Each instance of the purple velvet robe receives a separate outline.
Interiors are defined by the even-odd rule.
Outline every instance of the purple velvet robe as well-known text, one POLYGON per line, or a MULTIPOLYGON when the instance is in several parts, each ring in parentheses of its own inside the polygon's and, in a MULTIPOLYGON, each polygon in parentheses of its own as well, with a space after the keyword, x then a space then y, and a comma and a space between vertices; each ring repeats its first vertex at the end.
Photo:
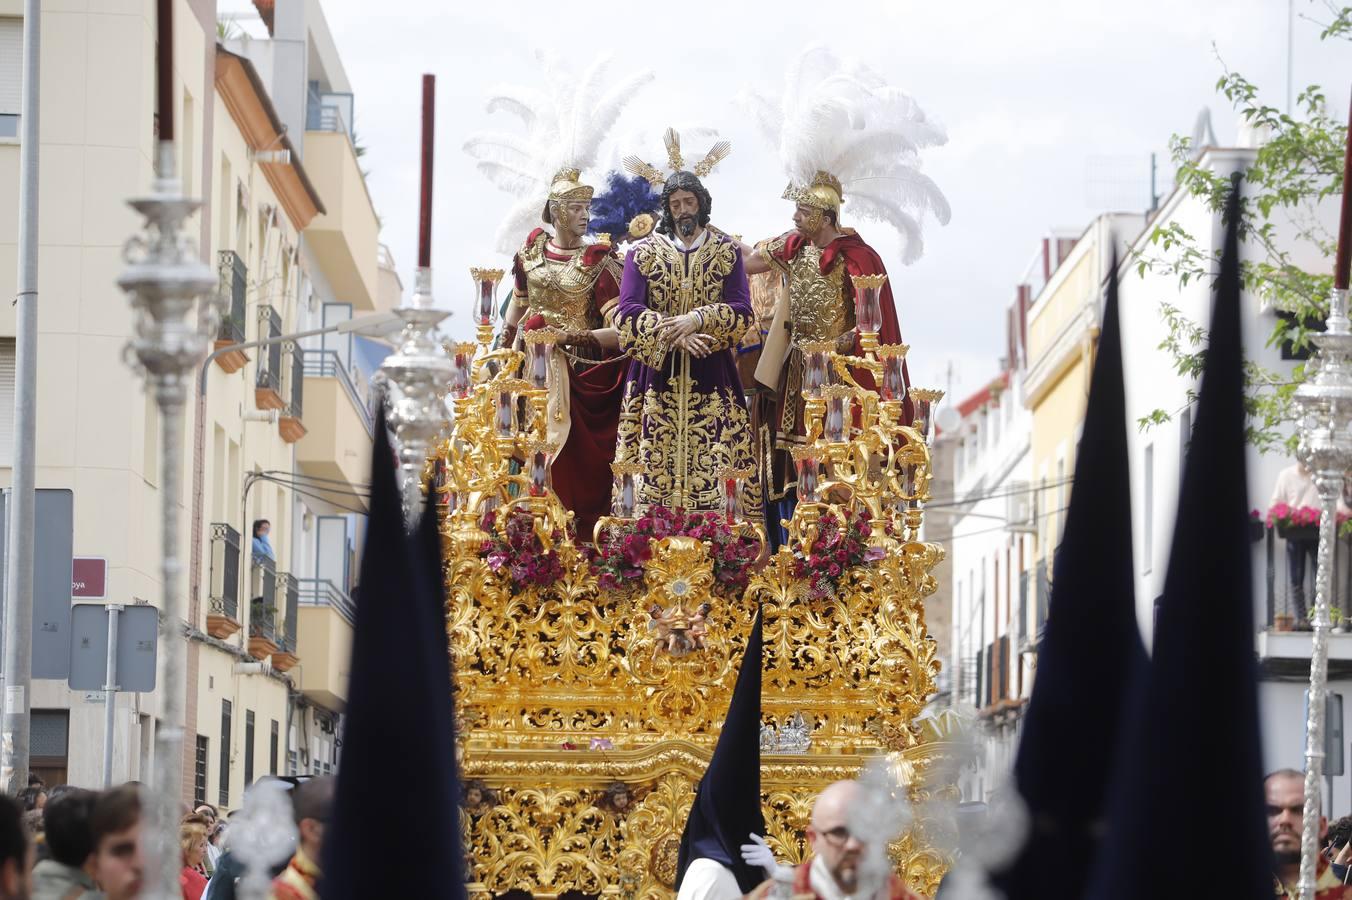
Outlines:
POLYGON ((638 497, 640 514, 653 505, 699 511, 724 510, 724 494, 719 475, 725 469, 756 469, 751 451, 749 416, 735 361, 734 350, 754 316, 740 248, 722 234, 707 231, 689 252, 667 237, 656 234, 638 243, 626 256, 616 319, 622 345, 632 356, 624 388, 615 460, 643 464, 638 497), (672 348, 657 336, 656 324, 665 317, 683 314, 697 309, 703 324, 699 331, 714 338, 714 351, 702 359, 672 348))

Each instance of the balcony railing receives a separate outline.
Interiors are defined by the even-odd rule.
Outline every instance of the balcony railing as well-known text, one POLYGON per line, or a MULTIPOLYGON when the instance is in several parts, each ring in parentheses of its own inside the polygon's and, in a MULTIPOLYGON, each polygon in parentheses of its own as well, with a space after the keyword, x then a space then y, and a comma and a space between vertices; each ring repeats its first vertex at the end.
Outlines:
MULTIPOLYGON (((1266 628, 1271 631, 1308 630, 1310 626, 1307 617, 1315 602, 1317 526, 1311 526, 1304 530, 1281 531, 1277 528, 1267 528, 1260 522, 1252 522, 1252 538, 1263 541, 1266 566, 1266 628), (1292 581, 1292 566, 1298 563, 1304 566, 1304 575, 1299 588, 1292 581)), ((1340 537, 1335 541, 1330 606, 1335 631, 1352 631, 1352 564, 1352 538, 1340 537)))
POLYGON ((210 527, 210 583, 208 603, 208 631, 217 637, 226 637, 238 630, 240 618, 238 601, 240 565, 240 533, 227 523, 212 523, 210 527))
MULTIPOLYGON (((283 346, 278 342, 262 348, 264 352, 259 361, 256 385, 258 389, 268 389, 279 395, 281 391, 283 346)), ((274 339, 281 336, 281 317, 273 306, 263 305, 258 308, 259 332, 259 340, 274 339)))
POLYGON ((278 578, 274 560, 255 554, 251 560, 251 581, 252 587, 250 605, 249 638, 250 651, 256 658, 264 658, 277 650, 276 633, 276 599, 278 578))
POLYGON ((282 603, 282 626, 278 629, 277 642, 282 652, 290 654, 295 653, 298 623, 299 584, 298 579, 288 573, 280 573, 278 577, 279 586, 278 590, 282 603))
POLYGON ((308 94, 306 129, 312 131, 345 132, 351 137, 351 128, 353 121, 353 95, 349 93, 321 92, 312 86, 308 94))
POLYGON ((232 250, 223 250, 218 252, 219 293, 222 301, 223 312, 216 340, 241 343, 245 340, 245 314, 247 287, 247 269, 242 259, 232 250))
POLYGON ((369 391, 369 381, 356 366, 352 366, 350 371, 336 351, 330 350, 311 350, 304 354, 304 374, 311 377, 334 377, 341 383, 357 411, 368 434, 373 436, 374 430, 369 391))
POLYGON ((328 579, 302 578, 297 580, 299 589, 298 598, 299 606, 325 606, 333 608, 350 624, 355 623, 355 605, 352 597, 328 579))
POLYGON ((306 370, 306 352, 298 345, 293 342, 288 342, 283 347, 283 367, 286 375, 283 395, 288 405, 282 414, 302 419, 304 379, 306 370))

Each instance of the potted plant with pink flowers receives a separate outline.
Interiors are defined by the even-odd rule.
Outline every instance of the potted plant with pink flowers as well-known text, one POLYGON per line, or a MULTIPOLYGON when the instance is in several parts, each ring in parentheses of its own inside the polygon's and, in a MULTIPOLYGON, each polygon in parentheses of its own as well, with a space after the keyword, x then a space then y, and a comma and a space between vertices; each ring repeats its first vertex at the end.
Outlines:
POLYGON ((653 542, 669 537, 688 536, 704 542, 713 561, 714 591, 722 596, 738 595, 747 585, 750 575, 761 555, 763 545, 759 538, 738 532, 720 514, 713 512, 690 512, 655 505, 634 522, 611 527, 603 533, 591 554, 591 566, 601 588, 618 590, 629 584, 642 584, 645 565, 651 557, 653 542))
POLYGON ((873 529, 870 512, 866 509, 855 511, 845 507, 838 515, 828 511, 821 516, 817 523, 817 534, 809 545, 795 547, 795 577, 808 581, 810 599, 821 599, 834 596, 841 579, 851 569, 865 563, 883 558, 885 550, 869 544, 873 529))
POLYGON ((537 530, 537 518, 523 506, 509 507, 502 528, 498 528, 498 511, 490 511, 484 515, 481 525, 488 535, 480 546, 480 556, 493 571, 509 579, 514 589, 531 587, 548 588, 563 577, 564 569, 557 550, 558 545, 566 536, 557 530, 552 535, 549 550, 537 530))
POLYGON ((1320 510, 1314 507, 1294 507, 1284 503, 1277 503, 1270 508, 1266 520, 1268 527, 1276 527, 1279 536, 1287 540, 1317 540, 1320 517, 1320 510))

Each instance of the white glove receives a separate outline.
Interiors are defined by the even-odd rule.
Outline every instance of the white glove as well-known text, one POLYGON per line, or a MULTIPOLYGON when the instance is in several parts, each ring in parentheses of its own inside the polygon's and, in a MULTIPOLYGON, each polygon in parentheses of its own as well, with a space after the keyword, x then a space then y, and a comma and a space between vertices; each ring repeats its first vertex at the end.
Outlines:
POLYGON ((776 860, 772 851, 768 846, 762 836, 752 833, 750 837, 751 843, 741 845, 740 851, 745 864, 757 866, 763 869, 767 878, 773 878, 776 872, 781 870, 792 871, 789 867, 781 866, 776 860))

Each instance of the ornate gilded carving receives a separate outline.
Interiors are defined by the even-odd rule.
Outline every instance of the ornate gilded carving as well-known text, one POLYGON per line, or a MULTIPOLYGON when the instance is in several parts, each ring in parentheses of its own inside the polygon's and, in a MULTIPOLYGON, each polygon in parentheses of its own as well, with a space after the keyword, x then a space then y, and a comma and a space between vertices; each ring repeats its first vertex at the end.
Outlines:
MULTIPOLYGON (((853 385, 847 367, 877 367, 875 359, 832 356, 854 424, 846 442, 823 438, 824 399, 809 402, 805 449, 822 460, 820 501, 800 503, 789 526, 789 542, 753 574, 739 597, 715 593, 710 545, 689 536, 654 541, 642 578, 602 591, 556 497, 521 466, 545 435, 545 391, 519 380, 523 354, 484 345, 474 363, 472 391, 455 400, 456 418, 429 483, 443 496, 449 650, 454 664, 462 773, 478 794, 462 815, 476 899, 516 888, 547 898, 572 890, 654 900, 670 897, 681 830, 718 733, 757 608, 764 614, 762 715, 778 727, 797 716, 790 739, 762 751, 762 795, 770 845, 785 862, 801 861, 812 799, 829 782, 855 776, 867 759, 887 753, 921 813, 894 846, 898 867, 915 889, 932 894, 946 866, 943 816, 934 804, 945 788, 925 788, 927 773, 961 755, 949 721, 918 717, 935 688, 936 648, 925 627, 924 600, 937 587, 932 573, 944 550, 915 540, 928 496, 930 457, 920 433, 900 425, 900 406, 853 385), (833 595, 815 599, 795 571, 795 551, 812 543, 823 514, 847 507, 871 512, 868 562, 839 574, 833 595), (518 583, 483 550, 490 533, 500 534, 512 509, 529 511, 542 547, 557 554, 562 574, 548 583, 518 583)), ((711 488, 735 460, 699 459, 711 488)), ((727 418, 745 409, 699 410, 727 418)))

